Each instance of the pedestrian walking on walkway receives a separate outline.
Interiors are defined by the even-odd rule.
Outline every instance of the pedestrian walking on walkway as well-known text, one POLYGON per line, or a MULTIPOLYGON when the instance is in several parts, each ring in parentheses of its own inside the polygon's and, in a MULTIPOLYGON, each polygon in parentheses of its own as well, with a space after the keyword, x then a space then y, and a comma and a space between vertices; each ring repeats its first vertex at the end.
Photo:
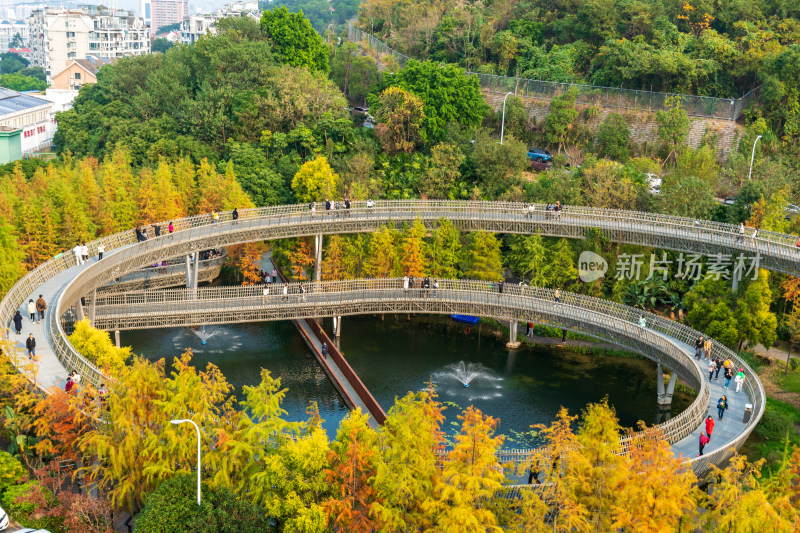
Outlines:
POLYGON ((696 359, 699 360, 701 359, 703 355, 704 345, 704 341, 702 336, 700 336, 697 340, 695 344, 696 355, 695 356, 696 359))
POLYGON ((327 359, 328 353, 328 348, 327 344, 323 342, 321 349, 321 350, 323 357, 323 358, 327 359))
POLYGON ((740 223, 739 232, 739 234, 737 238, 737 242, 740 242, 743 238, 745 234, 745 228, 743 223, 740 223))
POLYGON ((408 276, 404 276, 403 279, 403 288, 404 290, 408 290, 409 288, 409 278, 408 276))
POLYGON ((436 291, 439 289, 439 285, 438 280, 435 279, 433 283, 434 295, 435 298, 436 291))
POLYGON ((216 210, 212 210, 211 217, 211 222, 214 223, 215 223, 219 221, 219 216, 216 210))
POLYGON ((712 345, 712 341, 709 339, 707 339, 704 344, 704 347, 705 357, 709 359, 710 361, 711 357, 712 345))
POLYGON ((723 366, 723 362, 720 356, 715 359, 716 370, 715 371, 715 380, 718 381, 718 376, 720 371, 723 366))
POLYGON ((104 384, 101 384, 99 389, 98 390, 98 394, 101 405, 103 405, 107 400, 108 395, 108 391, 104 384))
POLYGON ((527 327, 526 336, 530 337, 531 336, 533 335, 533 329, 534 325, 533 322, 527 322, 527 327))
POLYGON ((644 315, 642 315, 639 320, 638 323, 639 326, 643 328, 646 328, 647 324, 646 319, 644 315))
POLYGON ((722 421, 725 411, 729 410, 728 409, 728 405, 727 398, 724 394, 718 401, 717 405, 718 413, 718 418, 722 421))
POLYGON ((710 382, 713 378, 713 374, 717 368, 716 363, 715 361, 710 361, 708 371, 709 369, 709 380, 710 382))
POLYGON ((725 384, 723 388, 728 389, 729 387, 730 382, 733 376, 732 372, 732 368, 726 367, 724 371, 725 384))
POLYGON ((26 347, 28 354, 29 360, 36 356, 35 350, 36 346, 36 341, 34 337, 33 333, 30 333, 28 339, 26 339, 26 347))
POLYGON ((561 293, 560 288, 556 288, 554 292, 554 298, 555 302, 560 302, 561 293))
POLYGON ((81 378, 81 377, 77 372, 73 370, 70 374, 72 378, 74 384, 76 385, 80 384, 81 378))
POLYGON ((81 251, 83 262, 84 262, 88 261, 89 257, 88 246, 84 242, 81 247, 81 251))
POLYGON ((288 285, 286 284, 284 284, 283 289, 283 299, 284 301, 288 301, 288 285))
POLYGON ((263 288, 262 295, 262 303, 265 304, 267 303, 269 296, 269 294, 270 290, 268 285, 263 288))
POLYGON ((744 380, 744 376, 743 369, 739 369, 734 379, 736 386, 735 392, 737 393, 741 391, 743 384, 744 380))
MULTIPOLYGON (((82 257, 82 252, 80 244, 76 244, 76 245, 73 249, 73 253, 75 257, 77 266, 78 265, 82 265, 83 264, 82 257)), ((139 233, 140 233, 138 229, 137 230, 137 237, 139 233)))
POLYGON ((13 317, 13 321, 16 332, 16 334, 20 334, 22 331, 22 321, 23 317, 18 309, 13 317))
POLYGON ((36 302, 36 309, 38 314, 38 318, 37 322, 44 319, 44 314, 47 307, 46 303, 42 295, 40 294, 36 302))
POLYGON ((699 457, 703 455, 703 451, 705 447, 710 441, 709 437, 703 432, 701 432, 701 435, 699 441, 699 452, 698 457, 699 457))
POLYGON ((539 477, 540 472, 538 459, 535 463, 530 465, 529 469, 528 484, 532 484, 533 481, 535 481, 537 485, 541 484, 539 477))
POLYGON ((103 244, 99 244, 97 249, 98 253, 98 261, 103 259, 104 254, 105 252, 105 248, 103 244))
POLYGON ((170 221, 168 225, 168 233, 173 233, 174 229, 174 227, 172 221, 170 221))
POLYGON ((272 273, 272 283, 277 283, 277 272, 275 268, 273 268, 272 273))
POLYGON ((299 286, 299 296, 298 300, 302 300, 304 303, 306 300, 305 293, 306 291, 303 285, 301 283, 299 286))
POLYGON ((67 379, 65 386, 65 392, 69 393, 73 388, 74 384, 72 378, 68 376, 67 379))
POLYGON ((234 224, 236 224, 239 217, 238 210, 239 209, 235 208, 234 209, 232 212, 232 219, 234 224))
POLYGON ((715 425, 715 421, 714 421, 712 416, 708 416, 705 422, 705 425, 706 433, 710 441, 715 425))
POLYGON ((504 286, 504 282, 505 281, 501 280, 498 285, 498 289, 500 294, 504 293, 503 292, 504 286))
POLYGON ((33 299, 29 299, 29 301, 27 305, 27 310, 30 316, 30 320, 33 322, 37 321, 36 320, 36 307, 35 303, 33 299))

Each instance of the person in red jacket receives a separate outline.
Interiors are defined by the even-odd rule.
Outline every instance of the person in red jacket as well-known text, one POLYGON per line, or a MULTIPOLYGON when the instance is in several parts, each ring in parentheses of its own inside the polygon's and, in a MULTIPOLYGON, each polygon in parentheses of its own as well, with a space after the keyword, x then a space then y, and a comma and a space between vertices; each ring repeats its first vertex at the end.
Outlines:
POLYGON ((709 441, 711 437, 715 426, 715 421, 714 421, 712 416, 708 416, 705 422, 706 433, 709 441))
POLYGON ((705 433, 701 431, 701 435, 699 441, 699 452, 698 457, 703 455, 703 451, 706 444, 710 442, 709 436, 708 438, 705 433))
POLYGON ((69 393, 72 390, 74 383, 71 377, 68 377, 66 383, 65 388, 65 392, 69 393))

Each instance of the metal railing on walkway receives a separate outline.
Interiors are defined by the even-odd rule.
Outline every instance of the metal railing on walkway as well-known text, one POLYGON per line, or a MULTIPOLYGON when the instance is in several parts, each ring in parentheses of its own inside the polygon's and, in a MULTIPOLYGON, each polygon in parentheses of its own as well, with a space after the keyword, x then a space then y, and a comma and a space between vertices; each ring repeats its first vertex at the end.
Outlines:
MULTIPOLYGON (((564 83, 487 74, 467 71, 467 75, 472 75, 478 78, 481 88, 487 91, 503 94, 513 92, 515 96, 521 97, 550 100, 572 89, 577 90, 577 103, 597 106, 653 112, 664 109, 669 99, 678 99, 689 116, 720 119, 734 121, 741 117, 744 111, 759 99, 761 92, 760 86, 750 91, 740 98, 722 98, 674 93, 669 93, 572 83, 564 83)), ((351 21, 348 30, 349 41, 362 43, 382 56, 391 56, 402 68, 411 58, 393 49, 375 37, 353 26, 351 21)))
MULTIPOLYGON (((291 283, 286 285, 287 295, 283 295, 283 283, 271 287, 268 295, 263 294, 264 286, 214 287, 199 289, 163 290, 105 296, 97 301, 97 326, 108 329, 134 329, 215 324, 361 314, 394 313, 460 313, 540 323, 569 329, 612 342, 656 361, 671 369, 699 393, 688 410, 658 427, 666 439, 672 444, 688 436, 702 423, 708 412, 709 392, 703 376, 705 371, 687 352, 701 333, 677 322, 606 300, 565 292, 556 303, 554 290, 507 284, 501 294, 493 283, 469 280, 438 280, 439 289, 404 288, 403 279, 363 279, 315 283, 291 283), (644 329, 637 323, 644 314, 648 326, 644 329)), ((731 443, 691 463, 697 475, 705 474, 711 463, 719 464, 743 443, 763 413, 766 399, 758 377, 737 355, 713 340, 712 355, 731 359, 735 365, 745 371, 744 389, 753 407, 751 421, 731 443)), ((514 454, 517 461, 526 461, 527 453, 514 454)), ((631 442, 623 439, 623 450, 631 442)))
MULTIPOLYGON (((530 213, 527 205, 518 203, 409 200, 405 201, 378 201, 370 208, 363 202, 353 202, 353 209, 312 213, 306 206, 294 205, 242 210, 238 221, 231 221, 231 213, 221 213, 219 222, 214 223, 209 215, 201 215, 172 221, 176 232, 138 243, 133 229, 89 242, 90 255, 96 255, 97 246, 102 243, 108 256, 101 261, 91 261, 61 288, 57 301, 53 303, 47 339, 65 368, 78 370, 86 380, 96 385, 106 378, 77 352, 66 338, 59 317, 83 297, 115 278, 160 260, 185 255, 195 251, 254 241, 322 234, 372 231, 383 225, 409 223, 419 219, 429 227, 436 227, 441 219, 448 219, 460 230, 552 235, 577 238, 584 237, 587 231, 597 231, 612 240, 682 251, 719 252, 754 252, 764 258, 760 266, 792 274, 800 272, 800 251, 796 246, 797 236, 764 232, 740 237, 737 226, 656 214, 567 206, 559 213, 545 212, 540 204, 530 213)), ((9 320, 21 303, 51 279, 76 265, 75 258, 69 253, 58 255, 30 272, 14 285, 0 303, 0 314, 9 320)), ((747 371, 747 393, 754 399, 753 419, 758 421, 764 409, 764 393, 757 376, 730 351, 715 342, 715 350, 730 356, 747 371)), ((662 328, 677 328, 675 332, 680 333, 682 325, 667 321, 662 328)), ((612 306, 616 304, 599 300, 596 306, 612 306)), ((498 307, 495 316, 504 316, 503 308, 498 307)))

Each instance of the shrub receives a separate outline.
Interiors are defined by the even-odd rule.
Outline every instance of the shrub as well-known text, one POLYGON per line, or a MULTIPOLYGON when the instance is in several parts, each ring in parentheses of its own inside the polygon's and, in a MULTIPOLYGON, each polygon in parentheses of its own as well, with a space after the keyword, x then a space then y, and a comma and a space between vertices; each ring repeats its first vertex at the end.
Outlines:
POLYGON ((628 146, 630 136, 630 132, 624 119, 620 114, 614 113, 610 113, 599 127, 596 136, 596 142, 598 153, 603 156, 620 161, 627 161, 630 157, 628 146))
POLYGON ((139 533, 263 533, 273 530, 262 509, 244 500, 239 499, 225 488, 211 489, 204 484, 202 488, 202 504, 198 506, 196 502, 196 479, 194 475, 176 475, 160 485, 158 489, 147 497, 143 511, 136 517, 134 532, 139 533))
POLYGON ((76 323, 74 331, 69 340, 78 351, 89 360, 97 365, 102 369, 113 373, 121 369, 125 364, 131 353, 130 347, 117 348, 108 333, 92 327, 87 318, 76 323))
POLYGON ((16 484, 21 480, 27 478, 27 471, 20 461, 5 451, 0 451, 0 493, 4 492, 11 486, 16 484))

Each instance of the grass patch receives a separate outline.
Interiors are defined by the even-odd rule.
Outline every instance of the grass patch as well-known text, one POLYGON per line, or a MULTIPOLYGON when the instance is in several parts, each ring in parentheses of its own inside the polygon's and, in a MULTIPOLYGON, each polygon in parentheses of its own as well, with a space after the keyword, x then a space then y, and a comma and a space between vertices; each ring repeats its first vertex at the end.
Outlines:
POLYGON ((795 370, 788 373, 788 374, 781 376, 780 381, 780 385, 784 390, 795 393, 800 393, 800 371, 795 370))
POLYGON ((742 351, 737 354, 743 361, 755 371, 759 370, 763 364, 761 359, 757 357, 753 351, 742 351))
POLYGON ((800 434, 796 425, 800 419, 800 410, 786 403, 768 397, 764 415, 751 436, 742 448, 742 453, 746 454, 749 460, 754 461, 762 458, 766 459, 764 474, 769 475, 779 466, 784 453, 787 437, 789 442, 789 450, 794 445, 800 445, 800 434))

